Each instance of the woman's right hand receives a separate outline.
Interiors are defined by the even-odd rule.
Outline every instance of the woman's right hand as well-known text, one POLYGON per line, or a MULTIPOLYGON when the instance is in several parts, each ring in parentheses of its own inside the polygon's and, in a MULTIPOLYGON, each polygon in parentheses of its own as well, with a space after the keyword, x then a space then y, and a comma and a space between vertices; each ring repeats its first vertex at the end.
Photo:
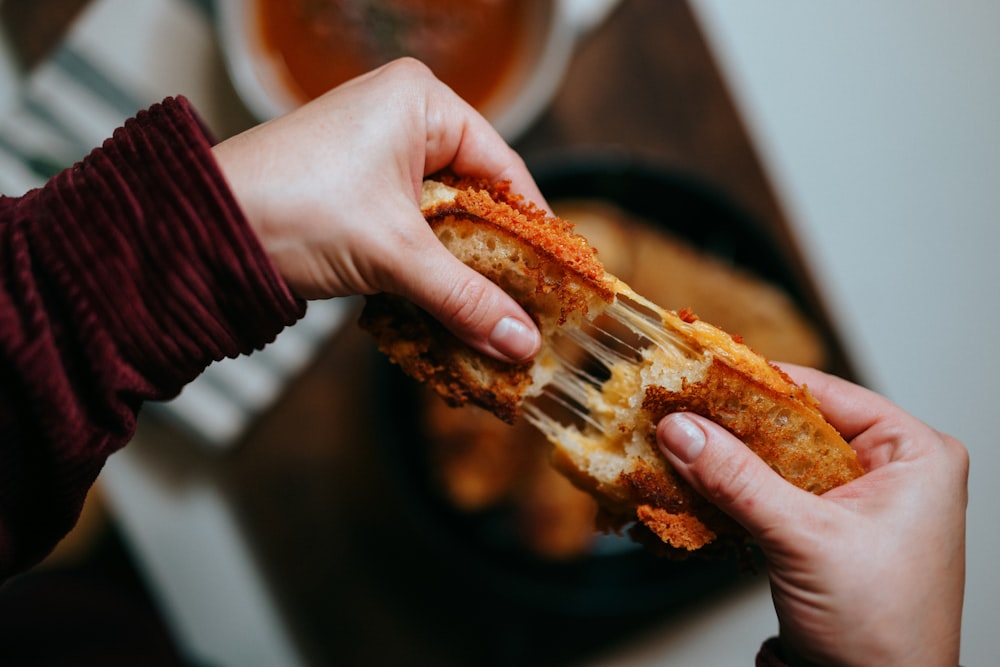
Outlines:
POLYGON ((851 383, 811 369, 783 367, 798 383, 805 384, 820 401, 823 413, 855 448, 867 474, 817 497, 786 482, 731 434, 708 420, 689 414, 673 414, 661 421, 657 433, 661 448, 672 465, 702 494, 746 527, 765 554, 784 656, 791 664, 882 665, 958 665, 965 568, 965 524, 969 459, 963 444, 914 418, 883 397, 851 383))
POLYGON ((403 58, 347 82, 294 111, 228 139, 212 149, 216 159, 258 239, 292 292, 305 300, 387 292, 403 296, 429 312, 473 348, 501 359, 518 362, 534 356, 541 342, 534 321, 503 290, 455 258, 436 237, 419 210, 423 177, 446 168, 460 175, 511 182, 511 190, 544 207, 544 200, 520 156, 506 144, 493 127, 418 61, 403 58))

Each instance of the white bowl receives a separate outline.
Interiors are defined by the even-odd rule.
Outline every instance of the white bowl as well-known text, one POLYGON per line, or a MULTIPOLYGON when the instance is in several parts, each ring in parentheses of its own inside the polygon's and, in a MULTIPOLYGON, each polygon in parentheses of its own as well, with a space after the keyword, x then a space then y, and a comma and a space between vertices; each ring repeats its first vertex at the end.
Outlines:
MULTIPOLYGON (((553 0, 532 2, 526 30, 528 48, 522 50, 510 74, 480 110, 508 142, 512 142, 528 128, 548 105, 561 82, 579 37, 603 20, 620 0, 553 0)), ((220 0, 217 27, 229 73, 238 94, 251 113, 260 121, 280 116, 302 103, 289 92, 282 79, 280 67, 263 48, 252 10, 252 0, 220 0)))

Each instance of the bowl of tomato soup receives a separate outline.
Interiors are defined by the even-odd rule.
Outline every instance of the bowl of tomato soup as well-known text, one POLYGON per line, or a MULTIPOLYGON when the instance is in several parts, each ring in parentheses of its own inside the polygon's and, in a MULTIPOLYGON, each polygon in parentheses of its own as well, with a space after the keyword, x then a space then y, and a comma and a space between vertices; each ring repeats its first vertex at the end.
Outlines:
POLYGON ((408 56, 422 61, 443 81, 487 117, 509 142, 521 134, 548 104, 559 85, 579 35, 603 17, 618 0, 221 0, 219 7, 219 33, 232 81, 248 109, 260 120, 276 117, 344 82, 399 57, 408 56))

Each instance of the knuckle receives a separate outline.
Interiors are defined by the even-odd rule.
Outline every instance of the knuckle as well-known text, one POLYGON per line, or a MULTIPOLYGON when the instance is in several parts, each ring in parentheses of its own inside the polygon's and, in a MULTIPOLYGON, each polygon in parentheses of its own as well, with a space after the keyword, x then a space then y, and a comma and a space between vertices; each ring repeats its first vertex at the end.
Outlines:
POLYGON ((434 78, 433 73, 427 65, 419 60, 410 56, 403 56, 386 64, 383 68, 383 73, 390 76, 397 77, 404 80, 419 80, 429 78, 434 78))
POLYGON ((970 455, 968 449, 957 439, 951 436, 944 435, 943 438, 950 450, 951 450, 957 461, 963 468, 968 469, 970 462, 970 455))
POLYGON ((441 304, 441 314, 451 322, 454 327, 469 330, 475 329, 486 317, 490 313, 492 301, 485 281, 473 279, 457 280, 446 294, 441 304))
POLYGON ((967 485, 970 472, 970 467, 971 463, 969 451, 962 442, 951 436, 942 434, 942 438, 951 461, 954 468, 956 478, 961 480, 963 487, 967 485))
POLYGON ((714 502, 724 507, 732 509, 749 509, 753 505, 759 486, 758 467, 750 456, 739 456, 730 459, 721 464, 716 463, 712 467, 711 475, 703 480, 704 493, 714 502))

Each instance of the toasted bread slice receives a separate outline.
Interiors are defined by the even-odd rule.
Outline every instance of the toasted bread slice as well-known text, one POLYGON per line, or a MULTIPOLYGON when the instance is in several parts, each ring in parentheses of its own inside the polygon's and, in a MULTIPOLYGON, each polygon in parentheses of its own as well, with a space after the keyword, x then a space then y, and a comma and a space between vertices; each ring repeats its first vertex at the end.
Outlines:
MULTIPOLYGON (((549 215, 509 193, 504 185, 488 187, 483 183, 456 182, 457 188, 439 181, 426 181, 420 208, 440 240, 454 255, 502 287, 517 300, 534 319, 543 333, 543 359, 552 333, 564 326, 575 326, 613 302, 616 280, 606 274, 591 245, 582 237, 573 233, 571 224, 549 215)), ((525 397, 539 392, 548 381, 544 374, 549 365, 535 363, 507 364, 470 350, 424 312, 401 299, 385 293, 368 297, 360 324, 375 336, 381 349, 408 374, 434 388, 450 404, 457 406, 471 401, 487 409, 511 424, 517 419, 525 397)))
POLYGON ((360 323, 375 336, 381 349, 410 375, 434 388, 451 406, 473 402, 511 423, 523 415, 544 433, 553 446, 553 464, 571 480, 598 500, 602 509, 602 528, 618 530, 631 526, 633 536, 645 542, 650 535, 663 552, 677 557, 710 545, 725 546, 742 541, 746 533, 729 518, 698 495, 669 465, 655 445, 655 426, 664 415, 681 410, 702 414, 726 427, 786 479, 804 489, 820 494, 864 473, 853 450, 824 418, 808 391, 734 337, 688 313, 666 310, 648 301, 604 269, 591 246, 568 222, 547 214, 499 186, 447 178, 425 182, 421 209, 435 233, 449 251, 508 291, 536 321, 542 333, 542 349, 532 362, 505 365, 463 345, 428 315, 399 298, 384 294, 368 298, 360 323))

